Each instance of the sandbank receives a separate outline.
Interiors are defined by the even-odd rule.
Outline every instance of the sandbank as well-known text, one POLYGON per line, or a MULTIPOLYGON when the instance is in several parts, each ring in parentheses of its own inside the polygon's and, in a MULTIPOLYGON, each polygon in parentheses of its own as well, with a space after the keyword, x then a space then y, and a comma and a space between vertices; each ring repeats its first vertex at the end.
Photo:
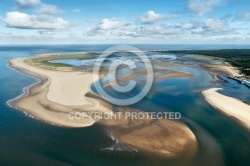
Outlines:
POLYGON ((233 118, 234 119, 236 119, 244 126, 249 130, 250 130, 250 106, 247 104, 235 98, 226 96, 216 91, 221 90, 220 88, 212 88, 206 90, 201 93, 207 102, 208 102, 214 107, 219 110, 223 113, 233 118))
POLYGON ((111 106, 95 99, 89 98, 85 96, 90 90, 90 85, 93 81, 92 74, 78 71, 67 72, 61 71, 54 71, 48 70, 30 65, 24 62, 30 58, 24 57, 25 58, 20 58, 9 60, 9 65, 27 74, 35 77, 40 79, 42 81, 40 83, 30 88, 28 96, 14 102, 12 105, 34 116, 39 119, 55 124, 60 125, 71 127, 83 127, 92 125, 96 121, 91 117, 87 117, 83 119, 76 120, 78 119, 71 120, 68 116, 70 112, 76 111, 80 112, 98 111, 103 112, 108 114, 112 113, 111 106))

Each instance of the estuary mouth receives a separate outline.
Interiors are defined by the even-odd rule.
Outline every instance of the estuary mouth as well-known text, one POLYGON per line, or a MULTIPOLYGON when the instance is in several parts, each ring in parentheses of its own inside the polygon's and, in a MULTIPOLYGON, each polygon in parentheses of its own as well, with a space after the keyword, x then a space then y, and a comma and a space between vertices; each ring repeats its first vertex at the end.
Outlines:
POLYGON ((7 166, 73 166, 189 166, 250 166, 250 29, 250 1, 244 0, 187 0, 175 1, 131 0, 127 1, 105 0, 78 0, 73 1, 45 0, 0 0, 0 151, 0 165, 7 166))

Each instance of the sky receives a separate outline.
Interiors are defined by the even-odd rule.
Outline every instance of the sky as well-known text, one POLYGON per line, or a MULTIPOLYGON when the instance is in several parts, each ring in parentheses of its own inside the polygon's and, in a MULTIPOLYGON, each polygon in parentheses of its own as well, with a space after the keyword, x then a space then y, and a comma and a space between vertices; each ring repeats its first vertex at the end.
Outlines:
POLYGON ((250 0, 148 0, 0 0, 0 44, 250 44, 250 0))

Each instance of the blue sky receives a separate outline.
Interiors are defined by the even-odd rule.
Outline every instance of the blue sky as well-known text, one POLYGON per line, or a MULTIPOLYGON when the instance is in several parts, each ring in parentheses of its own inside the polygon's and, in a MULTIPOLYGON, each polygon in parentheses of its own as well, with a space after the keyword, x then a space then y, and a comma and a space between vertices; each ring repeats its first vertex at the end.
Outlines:
POLYGON ((180 0, 176 1, 134 0, 63 0, 0 0, 0 44, 250 44, 250 0, 180 0))

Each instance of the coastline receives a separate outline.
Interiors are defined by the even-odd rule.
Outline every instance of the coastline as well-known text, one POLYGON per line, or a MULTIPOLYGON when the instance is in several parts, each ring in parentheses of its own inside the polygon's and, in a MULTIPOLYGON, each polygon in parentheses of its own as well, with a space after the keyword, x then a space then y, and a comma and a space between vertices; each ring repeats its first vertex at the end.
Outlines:
POLYGON ((217 73, 217 74, 219 73, 223 75, 232 77, 237 76, 239 76, 239 71, 236 67, 230 66, 213 65, 211 65, 205 64, 207 65, 202 64, 201 67, 211 72, 212 73, 217 73))
MULTIPOLYGON (((92 117, 88 116, 83 119, 77 119, 71 120, 67 117, 69 112, 80 111, 86 112, 91 111, 98 111, 103 112, 108 114, 112 113, 109 105, 93 98, 89 98, 85 96, 90 90, 89 86, 92 84, 92 74, 81 72, 67 72, 55 71, 57 76, 61 74, 61 77, 53 77, 53 71, 47 71, 43 69, 39 69, 29 65, 25 64, 23 61, 27 59, 27 57, 22 58, 12 59, 8 61, 11 68, 14 68, 21 72, 29 75, 37 79, 41 80, 25 88, 27 92, 16 98, 9 101, 10 106, 27 113, 39 119, 49 123, 61 126, 74 127, 85 127, 93 125, 96 121, 92 117), (75 77, 77 85, 83 81, 82 86, 83 88, 77 89, 72 90, 75 92, 81 89, 81 93, 75 95, 71 93, 71 97, 65 92, 60 93, 60 88, 61 90, 66 89, 62 87, 57 88, 56 85, 61 81, 66 83, 65 87, 81 87, 81 86, 74 86, 69 84, 65 79, 71 78, 69 76, 74 79, 75 77), (51 82, 52 78, 54 80, 59 79, 59 82, 55 82, 53 87, 51 87, 51 82), (25 103, 31 104, 36 110, 35 111, 29 106, 25 103), (54 90, 51 88, 58 89, 55 92, 50 92, 54 90), (64 97, 59 98, 57 97, 64 94, 64 97), (88 79, 89 81, 83 82, 84 79, 88 79), (79 99, 77 101, 73 100, 77 98, 79 99), (52 75, 48 74, 52 72, 52 75), (69 101, 70 98, 73 99, 69 101)), ((50 55, 49 53, 44 56, 50 55)), ((73 88, 67 88, 71 90, 73 88)))
MULTIPOLYGON (((90 86, 93 82, 91 73, 75 71, 61 71, 57 70, 53 71, 45 69, 42 69, 36 65, 32 66, 24 61, 33 57, 25 57, 23 58, 11 59, 9 62, 10 67, 14 68, 19 71, 38 79, 39 81, 25 88, 26 93, 25 93, 20 97, 13 100, 10 104, 17 109, 28 113, 30 117, 55 125, 70 127, 85 127, 90 126, 97 122, 100 124, 113 128, 127 129, 133 133, 127 134, 121 137, 117 135, 124 135, 119 130, 112 133, 115 135, 124 143, 129 147, 133 147, 135 140, 141 139, 141 135, 134 133, 138 128, 143 128, 142 133, 146 133, 149 131, 154 131, 159 135, 161 130, 163 130, 174 133, 174 131, 179 130, 179 132, 174 134, 161 136, 161 140, 169 139, 169 142, 154 142, 155 147, 153 152, 149 143, 147 146, 143 142, 150 142, 152 139, 156 139, 156 137, 152 135, 148 135, 144 137, 142 142, 137 142, 135 148, 141 150, 139 151, 154 153, 164 157, 173 158, 184 154, 188 158, 192 157, 197 152, 198 144, 195 135, 189 127, 180 121, 176 121, 167 120, 163 122, 150 121, 150 125, 144 125, 149 120, 145 119, 139 121, 127 119, 124 117, 119 120, 113 120, 105 121, 98 119, 94 119, 90 116, 83 119, 68 119, 68 112, 101 112, 107 114, 113 113, 112 106, 97 98, 85 97, 87 93, 92 94, 90 86), (159 123, 164 126, 160 131, 158 122, 159 123), (192 156, 186 152, 192 149, 192 156), (185 136, 185 140, 180 138, 185 136), (171 146, 174 144, 179 146, 171 146)), ((191 75, 184 74, 184 75, 191 76, 191 75)))
POLYGON ((249 130, 250 130, 250 106, 247 104, 235 98, 224 95, 218 92, 218 90, 221 90, 221 88, 211 88, 201 92, 201 94, 207 102, 213 106, 216 109, 228 116, 232 118, 237 120, 238 122, 249 130))

